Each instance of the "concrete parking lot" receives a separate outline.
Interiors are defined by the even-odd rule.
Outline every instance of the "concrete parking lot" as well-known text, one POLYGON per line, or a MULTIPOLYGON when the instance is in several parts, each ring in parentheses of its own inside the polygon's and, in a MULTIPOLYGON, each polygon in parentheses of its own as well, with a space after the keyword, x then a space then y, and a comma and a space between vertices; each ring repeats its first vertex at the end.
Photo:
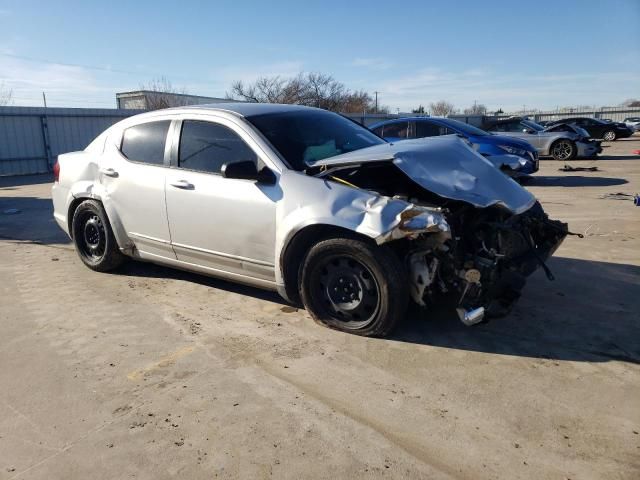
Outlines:
POLYGON ((412 313, 390 339, 364 339, 317 326, 304 311, 285 304, 276 294, 134 261, 115 274, 98 274, 84 267, 51 216, 49 177, 0 178, 0 479, 231 478, 299 478, 640 479, 640 210, 627 195, 640 193, 640 157, 630 153, 640 147, 640 136, 611 143, 600 160, 569 162, 571 166, 598 166, 597 172, 558 172, 561 162, 545 161, 529 187, 552 217, 562 219, 585 238, 569 236, 549 264, 557 280, 551 282, 539 271, 531 279, 518 306, 509 317, 468 329, 446 312, 412 313))

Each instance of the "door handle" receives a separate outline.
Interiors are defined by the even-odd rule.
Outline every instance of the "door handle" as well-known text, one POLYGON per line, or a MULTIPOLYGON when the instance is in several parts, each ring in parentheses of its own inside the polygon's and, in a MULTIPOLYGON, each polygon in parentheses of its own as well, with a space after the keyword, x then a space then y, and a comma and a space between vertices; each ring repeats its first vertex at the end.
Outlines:
POLYGON ((194 185, 185 180, 177 180, 179 181, 171 182, 170 185, 176 188, 188 190, 190 190, 194 189, 194 185))
POLYGON ((116 171, 112 168, 102 168, 101 170, 100 168, 100 173, 104 174, 106 176, 112 177, 116 178, 119 175, 117 171, 116 171))

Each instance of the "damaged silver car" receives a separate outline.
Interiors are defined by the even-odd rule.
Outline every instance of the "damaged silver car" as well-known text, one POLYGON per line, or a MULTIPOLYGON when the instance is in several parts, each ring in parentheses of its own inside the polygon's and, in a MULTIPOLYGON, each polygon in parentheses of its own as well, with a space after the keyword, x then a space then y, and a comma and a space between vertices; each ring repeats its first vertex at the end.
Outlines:
POLYGON ((55 220, 73 240, 80 259, 97 272, 116 269, 128 256, 278 291, 288 302, 302 302, 314 319, 332 328, 363 335, 386 336, 403 317, 411 299, 426 308, 438 302, 451 302, 464 324, 472 325, 486 317, 504 315, 520 295, 527 276, 544 264, 568 233, 566 224, 549 219, 533 196, 456 137, 443 137, 388 143, 347 118, 322 110, 297 106, 231 103, 156 111, 132 117, 115 124, 93 141, 84 151, 61 155, 56 165, 53 198, 55 220))

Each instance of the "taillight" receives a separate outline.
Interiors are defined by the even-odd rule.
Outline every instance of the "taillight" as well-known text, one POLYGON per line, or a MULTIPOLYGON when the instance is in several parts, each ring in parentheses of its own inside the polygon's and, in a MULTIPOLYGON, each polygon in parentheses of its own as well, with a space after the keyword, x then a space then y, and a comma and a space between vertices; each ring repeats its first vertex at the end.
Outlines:
POLYGON ((53 167, 54 182, 58 182, 59 181, 60 169, 60 165, 58 161, 56 161, 53 167))

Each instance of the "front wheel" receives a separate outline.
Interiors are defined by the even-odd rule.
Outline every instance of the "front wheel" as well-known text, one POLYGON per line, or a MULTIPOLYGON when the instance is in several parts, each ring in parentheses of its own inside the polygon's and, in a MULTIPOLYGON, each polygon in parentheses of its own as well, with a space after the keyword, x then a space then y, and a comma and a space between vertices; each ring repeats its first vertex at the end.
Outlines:
POLYGON ((302 268, 300 293, 305 307, 316 321, 331 328, 350 333, 366 336, 386 336, 405 315, 409 299, 406 273, 394 252, 386 246, 377 246, 362 240, 353 238, 334 238, 320 242, 311 248, 306 257, 302 268))
POLYGON ((577 153, 577 149, 575 145, 572 141, 566 139, 562 139, 555 142, 551 147, 550 153, 555 160, 569 160, 574 159, 577 153))
POLYGON ((126 258, 120 251, 114 236, 107 216, 101 204, 94 200, 85 200, 77 207, 73 215, 72 224, 72 231, 75 248, 80 258, 86 266, 96 271, 103 272, 112 270, 120 266, 126 258))
POLYGON ((615 131, 611 130, 604 132, 603 139, 606 141, 615 141, 616 139, 616 135, 615 131))

